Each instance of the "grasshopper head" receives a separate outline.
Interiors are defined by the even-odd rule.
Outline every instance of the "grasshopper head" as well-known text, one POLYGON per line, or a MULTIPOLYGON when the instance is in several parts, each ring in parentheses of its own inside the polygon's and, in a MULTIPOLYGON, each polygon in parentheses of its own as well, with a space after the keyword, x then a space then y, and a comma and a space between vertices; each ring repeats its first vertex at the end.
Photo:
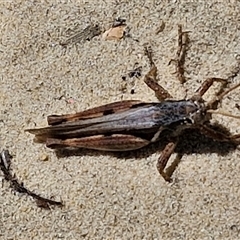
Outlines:
POLYGON ((187 110, 190 120, 191 118, 192 124, 201 125, 207 122, 211 119, 211 113, 208 113, 207 110, 207 106, 202 98, 197 98, 199 99, 193 99, 189 100, 195 108, 190 109, 190 108, 187 107, 187 110))
POLYGON ((190 112, 189 113, 191 119, 194 124, 199 124, 201 125, 207 122, 212 118, 212 114, 218 114, 226 116, 235 118, 240 119, 240 116, 236 116, 225 112, 219 111, 217 109, 218 104, 223 98, 226 95, 230 92, 239 87, 240 87, 240 83, 230 88, 219 95, 215 96, 211 101, 206 103, 201 96, 197 95, 193 96, 189 101, 191 101, 195 104, 196 108, 196 111, 190 112))

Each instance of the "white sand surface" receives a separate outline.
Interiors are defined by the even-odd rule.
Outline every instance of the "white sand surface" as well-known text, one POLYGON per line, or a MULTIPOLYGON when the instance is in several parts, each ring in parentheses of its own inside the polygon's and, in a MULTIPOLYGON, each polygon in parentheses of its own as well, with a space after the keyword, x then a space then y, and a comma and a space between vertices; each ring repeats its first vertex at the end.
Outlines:
MULTIPOLYGON (((118 1, 112 0, 100 1, 33 1, 4 1, 0 1, 0 101, 0 133, 1 149, 8 149, 13 156, 12 163, 13 171, 27 188, 43 196, 64 201, 64 207, 47 210, 37 207, 32 198, 11 191, 8 183, 4 181, 0 193, 0 239, 183 239, 240 239, 240 160, 240 151, 226 144, 213 142, 203 137, 193 137, 182 144, 183 158, 173 175, 173 181, 170 185, 160 177, 155 166, 159 155, 159 150, 151 146, 133 153, 113 154, 84 150, 77 155, 60 157, 52 150, 33 142, 33 136, 23 131, 27 128, 47 126, 46 117, 51 114, 73 113, 103 104, 126 99, 140 99, 144 101, 157 101, 155 94, 143 83, 143 78, 135 79, 134 94, 130 94, 132 86, 129 80, 123 81, 121 77, 134 68, 135 63, 143 67, 143 75, 149 71, 149 64, 143 50, 146 43, 152 46, 159 75, 159 82, 177 99, 185 98, 186 91, 190 97, 207 77, 228 78, 239 64, 240 54, 240 2, 232 0, 226 1, 154 1, 148 0, 118 1), (68 44, 65 48, 59 44, 75 31, 81 31, 90 24, 98 24, 101 29, 107 29, 116 17, 124 18, 130 30, 130 37, 117 41, 103 41, 99 35, 91 40, 68 44), (190 42, 188 48, 185 66, 186 83, 182 86, 176 78, 174 65, 168 65, 170 59, 175 57, 177 49, 177 24, 182 24, 185 31, 189 31, 190 42), (162 21, 166 24, 163 31, 155 34, 162 21), (44 155, 48 155, 48 161, 41 161, 44 155)), ((235 105, 240 103, 239 89, 227 96, 220 106, 224 111, 240 115, 240 111, 235 105)), ((239 120, 218 116, 213 117, 233 133, 240 133, 239 120)), ((205 96, 209 100, 217 88, 216 84, 205 96)), ((233 83, 239 83, 240 79, 239 75, 232 79, 233 83)))

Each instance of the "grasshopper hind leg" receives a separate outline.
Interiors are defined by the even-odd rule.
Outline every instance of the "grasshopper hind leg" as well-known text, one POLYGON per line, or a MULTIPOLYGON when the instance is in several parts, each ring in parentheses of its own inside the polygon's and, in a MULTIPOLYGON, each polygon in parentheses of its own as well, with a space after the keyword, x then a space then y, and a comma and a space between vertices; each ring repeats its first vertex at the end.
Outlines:
POLYGON ((108 136, 102 135, 91 136, 78 138, 73 138, 62 140, 63 139, 48 138, 46 142, 46 146, 50 148, 56 149, 57 148, 68 148, 66 147, 80 148, 91 149, 105 151, 128 151, 138 149, 148 145, 150 141, 131 135, 119 134, 113 134, 108 136))

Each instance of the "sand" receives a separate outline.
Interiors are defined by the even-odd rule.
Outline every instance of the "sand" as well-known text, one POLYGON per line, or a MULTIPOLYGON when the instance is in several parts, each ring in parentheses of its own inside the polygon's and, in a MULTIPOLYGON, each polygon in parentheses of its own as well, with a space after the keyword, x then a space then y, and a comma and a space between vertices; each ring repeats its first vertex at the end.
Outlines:
MULTIPOLYGON (((44 196, 63 201, 64 208, 54 207, 48 210, 37 207, 33 198, 11 191, 8 183, 4 180, 0 193, 0 239, 200 239, 240 239, 240 192, 239 187, 240 151, 228 144, 216 143, 202 136, 185 137, 179 151, 184 153, 182 160, 173 175, 173 182, 169 184, 160 177, 155 166, 161 149, 151 146, 138 151, 124 154, 114 154, 83 150, 74 155, 62 156, 40 144, 33 143, 33 136, 23 130, 35 127, 43 127, 47 125, 46 116, 52 114, 72 113, 115 101, 131 99, 139 99, 143 101, 157 101, 155 94, 143 83, 143 76, 149 71, 149 63, 144 53, 144 44, 151 45, 158 70, 159 82, 177 99, 183 99, 186 94, 190 97, 206 78, 211 77, 229 78, 239 65, 240 53, 240 2, 232 0, 228 1, 125 1, 1 1, 0 6, 1 30, 0 53, 1 77, 0 86, 1 111, 0 120, 1 136, 1 149, 8 149, 13 156, 12 163, 13 171, 27 188, 44 196), (60 45, 71 35, 80 32, 88 26, 98 24, 101 30, 109 28, 114 19, 120 17, 126 19, 130 37, 117 41, 103 41, 99 35, 89 41, 84 37, 65 46, 60 45), (177 24, 182 24, 184 30, 189 32, 189 42, 185 65, 185 75, 187 82, 181 85, 176 76, 174 64, 168 65, 169 61, 176 56, 177 46, 177 24), (138 79, 121 79, 136 66, 142 66, 142 77, 138 79), (165 26, 163 30, 156 34, 164 22, 165 26), (130 93, 134 87, 134 94, 130 93)), ((224 111, 240 115, 237 105, 240 101, 239 89, 227 96, 219 107, 224 111)), ((240 133, 239 120, 215 115, 213 122, 217 121, 233 133, 240 133)), ((206 99, 210 99, 218 88, 218 83, 206 94, 206 99)), ((238 74, 230 84, 239 83, 240 78, 238 74)))

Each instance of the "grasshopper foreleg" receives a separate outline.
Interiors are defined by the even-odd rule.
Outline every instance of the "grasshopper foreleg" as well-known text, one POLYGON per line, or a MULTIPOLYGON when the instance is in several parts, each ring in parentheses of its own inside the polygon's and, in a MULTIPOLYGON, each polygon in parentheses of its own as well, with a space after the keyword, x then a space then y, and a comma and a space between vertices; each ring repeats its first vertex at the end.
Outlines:
POLYGON ((223 84, 223 87, 225 87, 227 83, 227 80, 226 79, 218 78, 210 78, 206 79, 196 91, 196 93, 193 97, 193 98, 196 97, 202 97, 212 85, 215 82, 219 82, 223 84))

